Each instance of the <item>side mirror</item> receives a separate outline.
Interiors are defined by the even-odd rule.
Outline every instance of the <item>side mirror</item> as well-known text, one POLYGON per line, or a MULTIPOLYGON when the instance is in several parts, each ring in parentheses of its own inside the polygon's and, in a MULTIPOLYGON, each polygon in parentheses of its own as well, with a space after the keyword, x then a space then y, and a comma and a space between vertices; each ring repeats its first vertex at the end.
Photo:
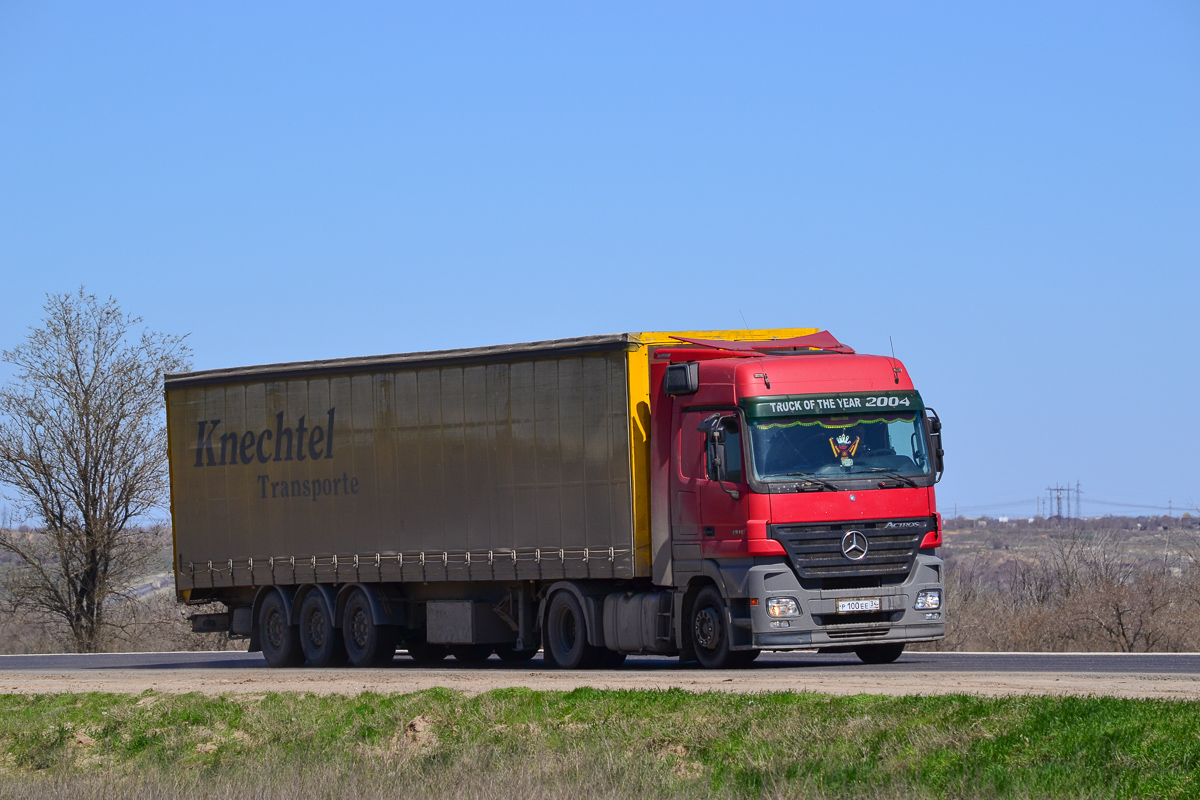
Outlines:
POLYGON ((689 362, 681 364, 672 364, 667 366, 663 383, 664 393, 669 396, 691 395, 699 391, 699 362, 689 362))
POLYGON ((718 483, 721 487, 733 499, 737 501, 740 497, 740 492, 736 489, 729 489, 724 484, 728 481, 726 444, 728 432, 726 424, 729 417, 715 415, 705 420, 697 429, 706 433, 707 460, 708 466, 708 478, 718 483))
POLYGON ((936 474, 935 482, 940 480, 944 471, 944 450, 942 444, 942 425, 936 411, 931 408, 926 408, 928 416, 924 416, 925 427, 929 436, 932 465, 936 474))
POLYGON ((712 431, 708 434, 707 447, 708 451, 709 479, 717 481, 725 481, 727 473, 726 468, 726 447, 723 432, 719 431, 712 431))

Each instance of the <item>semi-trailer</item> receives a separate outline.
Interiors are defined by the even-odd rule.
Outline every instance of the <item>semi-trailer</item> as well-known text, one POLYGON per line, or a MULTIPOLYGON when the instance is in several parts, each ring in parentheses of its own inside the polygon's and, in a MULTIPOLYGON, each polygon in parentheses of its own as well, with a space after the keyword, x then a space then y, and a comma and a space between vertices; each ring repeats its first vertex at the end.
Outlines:
POLYGON ((508 345, 170 374, 165 380, 177 598, 187 604, 221 603, 226 612, 192 615, 193 630, 242 637, 273 666, 383 665, 401 649, 418 661, 528 661, 541 650, 546 663, 563 668, 615 666, 630 654, 674 655, 712 669, 747 665, 763 650, 851 651, 870 664, 895 661, 907 643, 944 637, 941 527, 933 489, 943 470, 940 421, 917 392, 904 365, 896 358, 859 354, 824 330, 808 329, 617 334, 508 345))

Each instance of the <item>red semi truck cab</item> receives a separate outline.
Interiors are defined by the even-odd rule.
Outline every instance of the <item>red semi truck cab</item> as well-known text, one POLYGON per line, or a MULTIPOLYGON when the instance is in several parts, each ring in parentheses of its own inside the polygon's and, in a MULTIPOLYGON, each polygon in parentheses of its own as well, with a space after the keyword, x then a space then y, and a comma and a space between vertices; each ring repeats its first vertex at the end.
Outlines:
POLYGON ((812 649, 856 653, 866 662, 889 662, 899 656, 905 644, 944 637, 943 561, 937 555, 942 533, 933 489, 942 472, 941 424, 935 412, 925 406, 902 363, 894 358, 860 355, 824 333, 816 350, 813 339, 759 343, 684 340, 685 347, 657 349, 651 366, 652 469, 654 584, 685 587, 702 575, 715 583, 728 608, 698 609, 708 598, 686 594, 677 610, 679 641, 706 666, 727 666, 761 650, 812 649))

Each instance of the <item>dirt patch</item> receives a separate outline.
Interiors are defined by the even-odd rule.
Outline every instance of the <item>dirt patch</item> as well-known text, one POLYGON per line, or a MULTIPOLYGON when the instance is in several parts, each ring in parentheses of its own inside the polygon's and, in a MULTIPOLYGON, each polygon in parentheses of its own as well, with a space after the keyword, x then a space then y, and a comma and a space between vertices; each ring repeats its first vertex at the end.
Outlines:
POLYGON ((409 722, 405 727, 405 739, 420 751, 426 752, 436 746, 438 739, 432 728, 432 722, 424 716, 418 716, 409 722))

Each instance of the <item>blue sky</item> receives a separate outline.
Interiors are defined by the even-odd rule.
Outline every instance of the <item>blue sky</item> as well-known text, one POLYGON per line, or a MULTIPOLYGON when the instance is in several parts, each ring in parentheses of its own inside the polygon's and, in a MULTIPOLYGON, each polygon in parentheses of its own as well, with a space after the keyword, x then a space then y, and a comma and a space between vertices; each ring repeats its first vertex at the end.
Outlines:
POLYGON ((0 4, 0 260, 5 298, 0 347, 12 346, 39 317, 45 293, 79 286, 115 297, 157 329, 190 334, 198 368, 644 330, 812 325, 826 327, 862 352, 887 352, 888 336, 946 425, 948 472, 938 491, 943 511, 1032 513, 1032 498, 1051 481, 1082 481, 1087 514, 1120 510, 1092 500, 1184 508, 1200 504, 1200 335, 1200 6, 1193 3, 823 4, 356 4, 353 9, 294 3, 9 4, 0 4))

